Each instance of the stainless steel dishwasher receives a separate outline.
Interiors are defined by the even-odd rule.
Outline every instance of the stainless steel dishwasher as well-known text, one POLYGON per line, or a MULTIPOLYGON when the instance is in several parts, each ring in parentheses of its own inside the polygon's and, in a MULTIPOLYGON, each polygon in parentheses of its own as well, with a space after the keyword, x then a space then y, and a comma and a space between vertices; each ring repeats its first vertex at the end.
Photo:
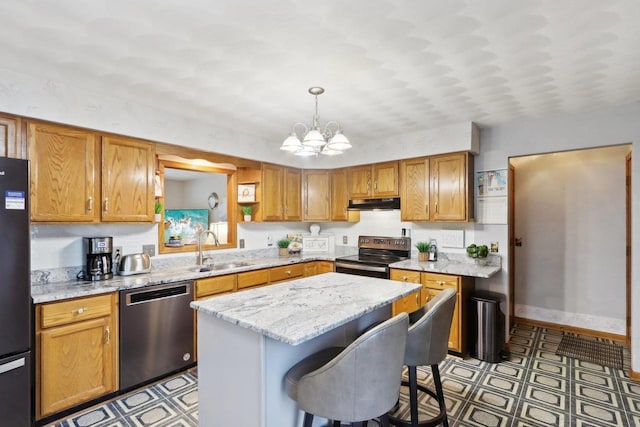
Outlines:
POLYGON ((160 377, 172 372, 184 369, 194 364, 193 352, 194 346, 194 314, 189 305, 193 298, 193 282, 179 282, 121 291, 119 296, 120 308, 120 352, 120 389, 123 390, 160 377))

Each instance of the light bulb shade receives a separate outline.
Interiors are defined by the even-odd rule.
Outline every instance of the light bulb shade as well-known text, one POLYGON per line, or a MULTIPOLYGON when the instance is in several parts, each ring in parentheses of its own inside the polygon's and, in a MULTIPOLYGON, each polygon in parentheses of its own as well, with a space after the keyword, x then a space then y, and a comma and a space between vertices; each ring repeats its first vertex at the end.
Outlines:
POLYGON ((338 130, 334 136, 330 140, 327 145, 328 148, 341 151, 346 150, 352 148, 350 141, 338 130))
POLYGON ((327 145, 322 149, 321 154, 329 156, 333 156, 342 154, 343 152, 339 150, 333 149, 331 148, 327 145))
POLYGON ((305 136, 303 140, 302 145, 310 147, 321 147, 325 145, 326 141, 323 136, 318 129, 311 129, 305 136))
POLYGON ((305 146, 303 145, 301 149, 297 151, 294 152, 294 155, 299 156, 307 157, 312 156, 317 156, 318 152, 319 152, 319 148, 309 147, 311 146, 305 146))
POLYGON ((295 152, 301 150, 303 147, 300 141, 297 136, 293 132, 290 136, 285 139, 280 148, 282 150, 286 151, 295 152))

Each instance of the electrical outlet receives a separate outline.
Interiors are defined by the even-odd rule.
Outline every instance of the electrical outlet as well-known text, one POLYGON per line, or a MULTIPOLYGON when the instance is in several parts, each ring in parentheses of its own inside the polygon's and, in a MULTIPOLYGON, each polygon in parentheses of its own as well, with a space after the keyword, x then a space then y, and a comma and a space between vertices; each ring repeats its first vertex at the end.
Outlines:
POLYGON ((243 239, 239 239, 239 248, 241 248, 241 249, 245 247, 245 240, 243 239))
POLYGON ((123 255, 124 255, 123 251, 123 247, 121 246, 114 246, 113 249, 113 254, 114 258, 118 255, 122 256, 123 255))
POLYGON ((347 235, 343 235, 343 244, 346 244, 344 245, 348 244, 348 237, 347 235))
POLYGON ((154 244, 151 244, 147 245, 143 245, 142 249, 143 253, 144 253, 150 256, 150 257, 155 256, 155 246, 154 244))

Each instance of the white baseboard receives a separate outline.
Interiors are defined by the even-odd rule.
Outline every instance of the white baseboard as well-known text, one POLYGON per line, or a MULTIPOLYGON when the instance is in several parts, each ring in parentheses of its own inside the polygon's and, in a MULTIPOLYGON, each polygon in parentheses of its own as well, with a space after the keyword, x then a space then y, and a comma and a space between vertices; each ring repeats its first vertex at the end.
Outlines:
POLYGON ((613 334, 622 335, 626 335, 626 323, 624 318, 620 319, 590 315, 581 313, 572 313, 518 304, 515 304, 514 309, 516 317, 574 327, 593 330, 613 334))

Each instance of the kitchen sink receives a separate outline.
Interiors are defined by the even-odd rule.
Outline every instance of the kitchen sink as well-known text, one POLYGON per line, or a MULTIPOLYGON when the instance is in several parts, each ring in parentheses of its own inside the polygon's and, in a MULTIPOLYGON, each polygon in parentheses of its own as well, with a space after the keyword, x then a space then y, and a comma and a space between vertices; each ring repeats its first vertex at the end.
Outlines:
POLYGON ((198 272, 217 271, 230 269, 244 267, 252 265, 253 264, 243 261, 237 262, 223 262, 219 263, 207 264, 200 266, 191 266, 187 267, 187 270, 193 272, 198 272))
POLYGON ((245 262, 225 262, 223 263, 215 263, 209 266, 208 267, 212 270, 223 270, 237 268, 242 267, 249 266, 252 264, 245 262))

